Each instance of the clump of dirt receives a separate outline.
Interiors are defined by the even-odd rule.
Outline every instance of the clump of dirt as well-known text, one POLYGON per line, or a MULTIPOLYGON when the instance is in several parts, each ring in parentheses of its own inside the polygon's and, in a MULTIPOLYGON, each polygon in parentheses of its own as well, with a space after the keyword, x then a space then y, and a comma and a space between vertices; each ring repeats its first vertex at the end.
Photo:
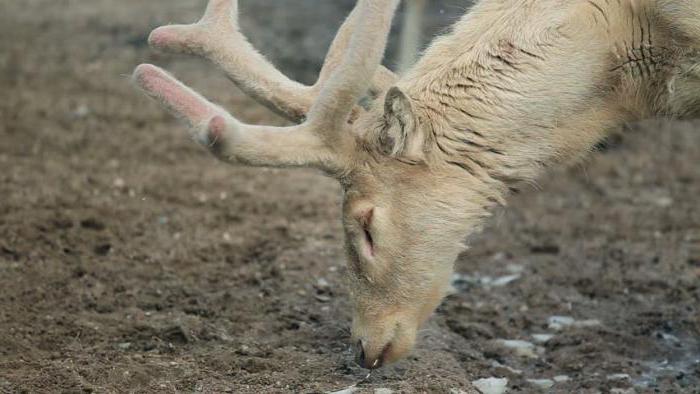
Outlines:
MULTIPOLYGON (((0 392, 174 392, 324 392, 345 388, 366 376, 352 361, 347 293, 342 284, 344 271, 337 184, 314 172, 232 168, 218 163, 192 144, 178 124, 131 88, 126 77, 139 62, 155 62, 168 68, 247 121, 280 124, 280 120, 247 99, 199 61, 154 53, 144 46, 146 34, 158 24, 196 18, 203 1, 27 0, 0 4, 0 119, 0 392)), ((472 392, 474 379, 507 376, 511 392, 534 392, 542 379, 553 380, 552 392, 611 392, 616 388, 641 392, 694 393, 700 385, 700 214, 697 197, 700 193, 700 134, 697 124, 651 124, 636 127, 585 165, 554 173, 539 184, 540 191, 524 190, 484 233, 471 240, 472 249, 457 260, 458 290, 446 300, 420 335, 417 351, 403 363, 381 370, 360 386, 366 391, 384 387, 401 392, 472 392), (529 351, 514 351, 501 340, 520 340, 533 344, 529 351), (551 325, 551 316, 571 317, 564 326, 551 325)))

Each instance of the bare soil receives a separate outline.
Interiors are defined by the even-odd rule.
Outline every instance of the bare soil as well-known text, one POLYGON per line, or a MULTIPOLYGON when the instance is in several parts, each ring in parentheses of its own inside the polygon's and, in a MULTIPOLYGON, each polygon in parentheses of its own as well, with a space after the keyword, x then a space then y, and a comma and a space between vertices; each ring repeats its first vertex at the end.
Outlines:
MULTIPOLYGON (((196 60, 158 54, 145 47, 145 37, 152 27, 169 21, 192 20, 203 6, 201 1, 172 0, 25 0, 0 2, 0 322, 0 392, 234 392, 238 393, 321 392, 340 390, 360 380, 366 374, 354 364, 348 340, 349 314, 344 275, 338 185, 315 172, 234 168, 218 163, 193 144, 175 121, 131 87, 127 76, 140 61, 163 65, 247 121, 280 124, 280 120, 237 92, 215 69, 196 60)), ((509 378, 510 393, 532 393, 539 389, 527 380, 569 376, 549 389, 556 393, 700 393, 700 124, 655 122, 633 127, 583 165, 560 170, 515 197, 507 210, 496 212, 487 231, 471 240, 473 247, 456 262, 457 271, 483 280, 462 280, 421 333, 417 350, 407 360, 378 372, 360 386, 365 393, 384 387, 400 392, 475 392, 470 381, 492 376, 509 378), (499 345, 497 339, 531 339, 537 333, 556 334, 530 357, 516 356, 499 345), (559 315, 601 323, 552 331, 547 319, 559 315), (484 277, 499 278, 519 271, 519 278, 503 286, 487 286, 484 277)))

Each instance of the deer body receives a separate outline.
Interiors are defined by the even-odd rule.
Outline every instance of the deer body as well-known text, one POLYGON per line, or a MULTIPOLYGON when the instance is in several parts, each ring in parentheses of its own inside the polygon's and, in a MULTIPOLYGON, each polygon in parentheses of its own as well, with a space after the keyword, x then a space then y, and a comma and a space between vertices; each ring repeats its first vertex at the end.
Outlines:
POLYGON ((149 38, 155 47, 203 55, 218 64, 244 91, 300 125, 281 128, 245 125, 153 65, 140 66, 135 73, 135 82, 188 123, 194 137, 221 159, 232 163, 265 166, 307 166, 319 168, 339 180, 344 190, 343 216, 349 269, 348 286, 354 303, 353 336, 357 342, 359 363, 371 369, 405 356, 414 345, 417 330, 445 295, 455 258, 464 248, 463 239, 480 228, 493 205, 504 204, 509 190, 519 182, 534 180, 546 167, 581 159, 602 138, 625 122, 658 115, 689 116, 700 111, 700 56, 700 1, 660 0, 482 0, 448 34, 435 40, 416 65, 401 78, 379 66, 397 0, 361 0, 342 27, 332 45, 316 85, 307 87, 287 79, 252 48, 238 30, 236 0, 211 0, 204 18, 195 25, 159 27, 149 38), (355 105, 367 91, 380 98, 367 109, 355 105))

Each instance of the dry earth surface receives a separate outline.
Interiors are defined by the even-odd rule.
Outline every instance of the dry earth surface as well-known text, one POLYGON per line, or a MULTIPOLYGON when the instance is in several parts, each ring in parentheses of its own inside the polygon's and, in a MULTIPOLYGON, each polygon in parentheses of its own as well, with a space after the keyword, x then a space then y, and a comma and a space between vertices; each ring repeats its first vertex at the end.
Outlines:
MULTIPOLYGON (((349 312, 344 276, 338 185, 315 172, 234 168, 218 163, 190 142, 180 125, 131 87, 127 76, 140 61, 163 65, 248 121, 280 124, 280 120, 237 92, 216 70, 200 61, 150 52, 144 41, 151 28, 171 21, 192 21, 203 7, 202 0, 4 0, 0 6, 0 392, 234 392, 238 393, 339 391, 365 376, 353 362, 348 340, 349 312)), ((651 123, 632 128, 583 165, 556 172, 513 198, 509 209, 496 213, 487 231, 471 240, 472 248, 457 261, 457 292, 446 300, 421 334, 417 351, 407 360, 378 372, 360 386, 363 393, 384 387, 399 392, 474 392, 472 380, 506 376, 510 393, 538 392, 532 380, 567 375, 548 390, 557 393, 700 393, 700 125, 651 123), (503 346, 499 339, 534 341, 532 334, 554 334, 553 338, 519 355, 503 346), (550 328, 551 316, 569 316, 586 323, 550 328)), ((244 19, 263 47, 313 48, 288 69, 308 80, 318 66, 324 45, 343 14, 327 9, 328 1, 257 2, 244 19), (297 40, 307 28, 314 30, 317 42, 297 40), (294 2, 294 11, 286 14, 279 9, 294 2)))

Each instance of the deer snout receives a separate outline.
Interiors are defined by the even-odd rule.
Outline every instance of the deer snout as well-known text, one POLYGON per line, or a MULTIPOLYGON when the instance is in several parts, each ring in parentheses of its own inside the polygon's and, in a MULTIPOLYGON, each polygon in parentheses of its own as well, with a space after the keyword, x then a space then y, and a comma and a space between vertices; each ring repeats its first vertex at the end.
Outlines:
POLYGON ((387 359, 392 347, 391 341, 387 344, 378 352, 372 352, 369 348, 366 352, 363 340, 359 340, 356 345, 355 356, 357 364, 363 368, 368 369, 376 369, 382 367, 387 359))

